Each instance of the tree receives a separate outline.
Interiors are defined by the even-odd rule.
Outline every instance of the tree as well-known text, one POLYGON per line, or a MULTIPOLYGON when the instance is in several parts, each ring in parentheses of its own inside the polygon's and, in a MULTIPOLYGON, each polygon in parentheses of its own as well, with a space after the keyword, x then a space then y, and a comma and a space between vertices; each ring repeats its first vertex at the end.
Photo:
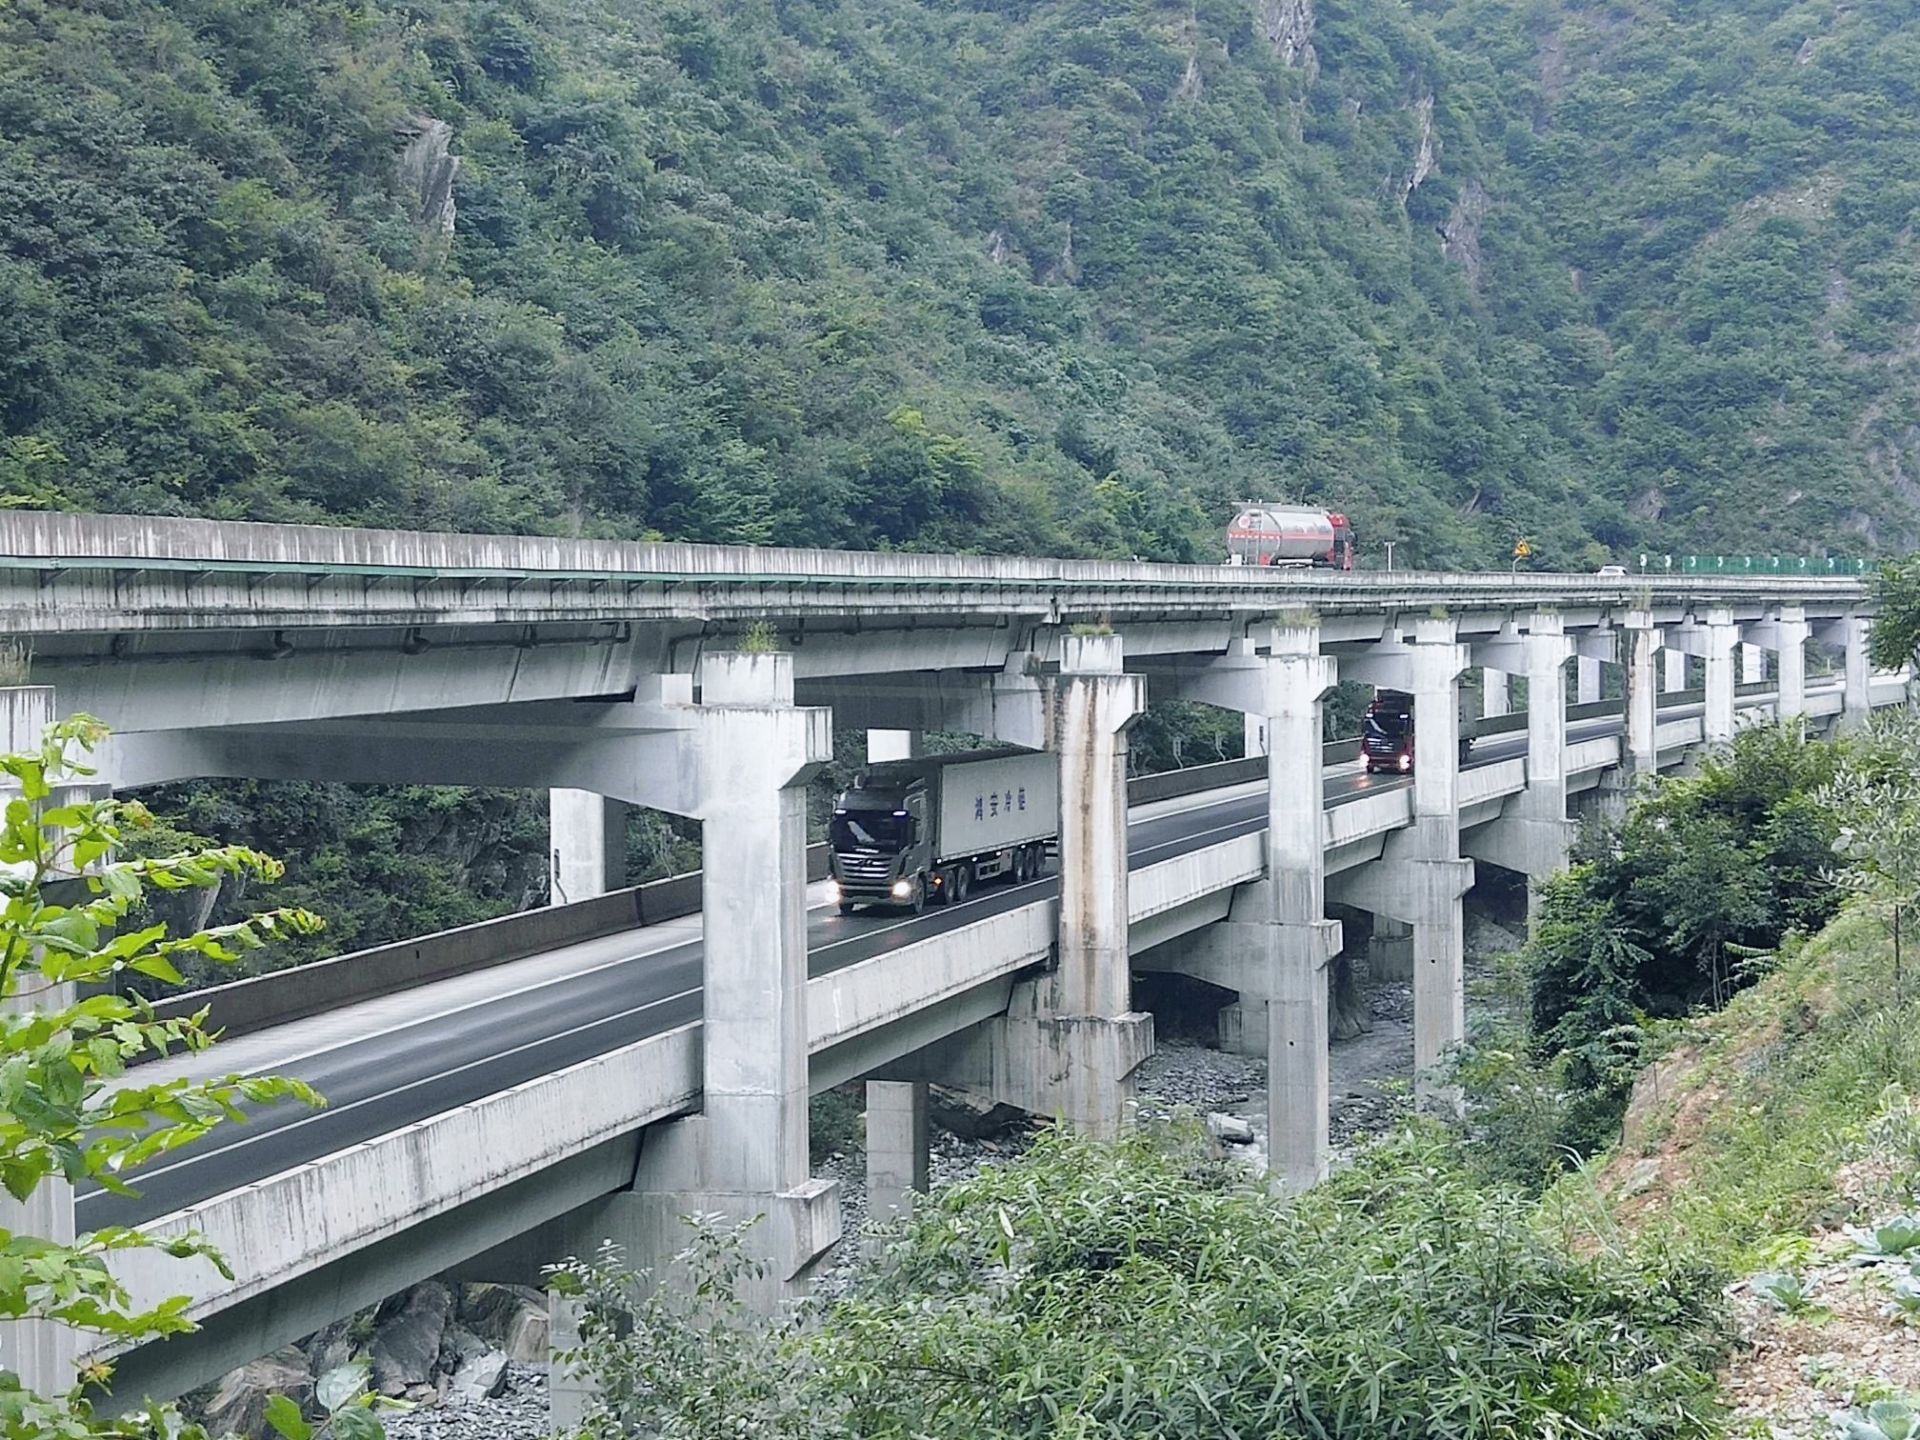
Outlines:
POLYGON ((1870 659, 1880 669, 1895 670, 1913 663, 1920 654, 1920 556, 1913 556, 1904 561, 1887 561, 1880 569, 1874 581, 1877 614, 1870 638, 1870 659))
POLYGON ((1853 746, 1846 761, 1821 798, 1842 819, 1832 850, 1848 863, 1838 878, 1873 904, 1885 906, 1890 918, 1895 988, 1903 986, 1903 927, 1906 916, 1920 900, 1920 768, 1920 713, 1904 710, 1876 718, 1853 746))
MULTIPOLYGON (((226 962, 275 938, 318 930, 319 917, 292 907, 263 911, 232 923, 176 937, 143 913, 148 893, 212 888, 228 877, 270 884, 283 873, 279 861, 242 846, 211 846, 163 856, 116 858, 116 852, 153 819, 137 801, 85 798, 75 785, 95 773, 83 760, 106 734, 101 723, 81 715, 49 726, 38 751, 0 756, 0 793, 7 794, 0 842, 0 1181, 20 1212, 54 1186, 90 1182, 123 1194, 140 1166, 198 1140, 223 1121, 243 1118, 241 1105, 289 1098, 318 1106, 319 1096, 297 1080, 233 1075, 200 1082, 176 1078, 143 1083, 127 1067, 141 1055, 204 1050, 213 1042, 204 1015, 163 1021, 138 997, 86 992, 128 974, 178 981, 177 961, 188 955, 226 962)), ((112 1272, 112 1256, 143 1248, 222 1263, 197 1237, 157 1238, 127 1227, 105 1227, 70 1241, 0 1230, 0 1320, 49 1322, 126 1341, 150 1341, 193 1329, 183 1296, 140 1310, 112 1272)), ((0 1371, 0 1425, 15 1438, 199 1434, 161 1405, 119 1419, 95 1414, 92 1397, 110 1388, 112 1366, 96 1362, 63 1393, 37 1394, 12 1370, 0 1371)), ((361 1375, 345 1370, 320 1382, 333 1433, 354 1440, 379 1433, 361 1375)), ((277 1396, 267 1417, 288 1440, 304 1440, 313 1432, 292 1402, 277 1396)))

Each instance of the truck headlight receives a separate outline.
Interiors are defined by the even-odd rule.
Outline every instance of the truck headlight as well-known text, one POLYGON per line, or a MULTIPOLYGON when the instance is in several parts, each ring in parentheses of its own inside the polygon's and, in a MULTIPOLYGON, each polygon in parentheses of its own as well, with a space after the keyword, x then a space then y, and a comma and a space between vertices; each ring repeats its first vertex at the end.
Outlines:
POLYGON ((1409 770, 1411 766, 1411 756, 1403 754, 1399 757, 1398 763, 1400 770, 1409 770))
POLYGON ((908 899, 912 892, 911 882, 903 879, 894 882, 891 888, 891 895, 897 899, 908 899))
POLYGON ((837 903, 841 897, 840 887, 836 881, 830 879, 825 882, 825 892, 827 903, 837 903))

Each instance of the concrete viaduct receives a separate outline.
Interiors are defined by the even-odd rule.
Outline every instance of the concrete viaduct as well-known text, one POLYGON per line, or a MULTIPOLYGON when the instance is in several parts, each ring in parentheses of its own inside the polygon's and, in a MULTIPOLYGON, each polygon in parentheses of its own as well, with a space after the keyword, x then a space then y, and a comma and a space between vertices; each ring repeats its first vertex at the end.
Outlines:
POLYGON ((1905 697, 1905 678, 1868 673, 1869 597, 1858 579, 1385 574, 749 549, 0 512, 0 630, 31 647, 31 684, 114 728, 101 779, 119 789, 200 776, 543 787, 552 798, 554 908, 210 991, 227 1043, 177 1069, 282 1071, 312 1079, 335 1103, 326 1113, 271 1112, 150 1174, 139 1200, 81 1192, 68 1222, 206 1233, 235 1271, 136 1254, 121 1268, 137 1301, 190 1292, 200 1333, 120 1357, 123 1394, 175 1393, 427 1275, 561 1258, 614 1237, 641 1263, 673 1253, 679 1215, 766 1216, 753 1232, 772 1297, 798 1287, 841 1234, 836 1190, 808 1171, 808 1094, 865 1077, 876 1196, 925 1184, 925 1083, 955 1082, 1100 1134, 1119 1128, 1153 1025, 1131 1002, 1133 971, 1185 972, 1237 992, 1242 1043, 1267 1050, 1274 1184, 1311 1186, 1328 1168, 1328 966, 1342 942, 1328 902, 1369 912, 1412 953, 1419 1085, 1464 1034, 1462 904, 1479 860, 1536 878, 1564 865, 1581 796, 1596 803, 1758 716, 1845 727, 1905 697), (1060 755, 1059 874, 915 917, 840 917, 810 903, 804 785, 830 755, 832 725, 867 728, 876 756, 920 731, 960 731, 1060 755), (1127 730, 1149 701, 1201 700, 1245 715, 1250 760, 1128 783, 1127 730), (1411 690, 1422 721, 1412 781, 1358 775, 1351 749, 1323 745, 1322 702, 1339 680, 1411 690), (631 804, 702 820, 703 876, 618 889, 618 818, 631 804), (1462 675, 1483 670, 1484 738, 1466 766, 1454 746, 1462 675))

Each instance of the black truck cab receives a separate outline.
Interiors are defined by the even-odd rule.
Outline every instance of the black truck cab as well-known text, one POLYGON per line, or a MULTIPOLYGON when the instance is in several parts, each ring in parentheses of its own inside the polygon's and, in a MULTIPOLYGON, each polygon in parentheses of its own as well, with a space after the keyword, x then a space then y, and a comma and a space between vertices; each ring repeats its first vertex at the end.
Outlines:
MULTIPOLYGON (((1393 690, 1379 690, 1364 713, 1362 721, 1361 753, 1367 773, 1411 774, 1415 764, 1416 732, 1414 699, 1410 693, 1393 690)), ((1465 765, 1473 745, 1475 722, 1467 713, 1467 696, 1463 690, 1458 752, 1459 762, 1465 765)))

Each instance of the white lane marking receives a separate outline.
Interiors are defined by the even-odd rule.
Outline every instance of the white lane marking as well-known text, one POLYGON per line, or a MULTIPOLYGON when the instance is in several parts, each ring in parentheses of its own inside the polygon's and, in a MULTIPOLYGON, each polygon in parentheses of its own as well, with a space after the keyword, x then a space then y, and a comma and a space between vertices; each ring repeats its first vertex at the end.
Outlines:
MULTIPOLYGON (((345 1114, 377 1102, 387 1101, 406 1092, 589 1030, 700 994, 700 987, 694 987, 551 1034, 465 1063, 448 1070, 420 1077, 406 1084, 339 1106, 313 1111, 299 1119, 274 1128, 252 1132, 229 1144, 155 1168, 142 1168, 131 1179, 150 1179, 197 1163, 208 1162, 218 1156, 224 1156, 256 1142, 278 1136, 329 1117, 345 1114)), ((92 1194, 107 1194, 103 1189, 92 1194)))
MULTIPOLYGON (((504 990, 482 993, 457 1005, 397 1019, 390 1024, 366 1030, 356 1030, 347 1036, 330 1041, 317 1039, 309 1049, 263 1061, 259 1067, 239 1070, 241 1075, 252 1076, 285 1071, 287 1067, 320 1055, 339 1051, 428 1023, 507 1001, 632 962, 647 959, 700 943, 698 937, 671 939, 670 943, 536 979, 504 990)), ((161 1073, 157 1066, 141 1066, 121 1084, 150 1083, 143 1077, 161 1073)), ((646 934, 644 929, 638 932, 623 932, 573 944, 584 945, 617 940, 621 934, 646 934)), ((434 982, 398 993, 424 995, 435 988, 434 982)), ((271 1029, 244 1036, 233 1044, 243 1044, 272 1033, 271 1029)), ((236 1072, 216 1066, 206 1071, 210 1077, 236 1072)), ((507 972, 518 962, 490 968, 507 972)), ((365 1003, 376 1004, 393 996, 383 996, 365 1003)), ((210 1057, 213 1052, 199 1052, 192 1058, 210 1057)))

